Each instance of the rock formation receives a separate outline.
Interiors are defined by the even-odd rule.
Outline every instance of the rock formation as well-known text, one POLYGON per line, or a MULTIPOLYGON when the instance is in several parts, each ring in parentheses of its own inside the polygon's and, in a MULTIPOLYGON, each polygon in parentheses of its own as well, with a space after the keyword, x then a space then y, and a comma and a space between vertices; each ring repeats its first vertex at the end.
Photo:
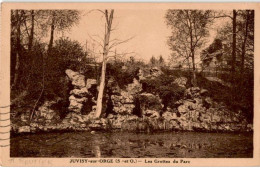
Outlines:
MULTIPOLYGON (((110 92, 106 97, 110 100, 111 108, 107 114, 99 119, 93 119, 91 118, 95 111, 95 95, 97 83, 95 79, 86 79, 85 76, 71 70, 66 70, 66 73, 73 87, 70 92, 68 113, 61 123, 57 123, 61 114, 51 108, 59 101, 45 101, 38 109, 36 113, 36 118, 35 122, 30 124, 30 126, 26 124, 20 127, 12 126, 13 131, 18 131, 18 133, 29 132, 34 131, 38 129, 46 131, 56 129, 93 130, 108 130, 118 129, 130 131, 145 131, 168 130, 203 131, 253 131, 252 124, 249 124, 243 114, 230 111, 225 105, 217 103, 210 98, 209 93, 206 89, 202 89, 198 87, 190 87, 185 90, 181 99, 177 101, 170 107, 165 108, 159 96, 160 95, 144 92, 140 80, 145 78, 139 69, 139 79, 134 78, 133 82, 127 85, 124 89, 120 89, 115 80, 109 78, 107 87, 110 92), (39 122, 44 122, 44 124, 39 124, 39 122), (54 122, 58 124, 50 124, 54 122)), ((186 88, 187 78, 181 77, 172 82, 179 86, 186 88)), ((152 69, 150 77, 155 77, 162 74, 159 69, 152 69)))
POLYGON ((84 105, 88 105, 86 104, 91 102, 95 104, 94 95, 89 91, 92 87, 97 85, 97 83, 95 79, 88 79, 86 80, 84 75, 80 75, 82 74, 73 71, 69 69, 65 71, 67 75, 72 84, 74 89, 71 90, 69 100, 70 102, 68 110, 69 110, 69 114, 66 117, 63 122, 68 122, 72 123, 78 121, 83 123, 87 118, 86 116, 82 116, 82 115, 86 115, 90 113, 84 113, 83 109, 84 105))

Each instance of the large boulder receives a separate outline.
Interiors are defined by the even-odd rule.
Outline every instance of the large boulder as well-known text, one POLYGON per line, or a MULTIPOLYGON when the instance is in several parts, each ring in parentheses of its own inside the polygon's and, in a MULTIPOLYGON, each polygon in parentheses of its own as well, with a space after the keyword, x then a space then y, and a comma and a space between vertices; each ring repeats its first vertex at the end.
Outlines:
POLYGON ((128 85, 126 89, 129 94, 134 95, 142 91, 142 85, 135 77, 133 80, 133 83, 129 84, 128 85))
POLYGON ((128 114, 126 115, 132 114, 134 107, 135 109, 134 100, 134 96, 126 91, 121 91, 120 93, 115 95, 111 95, 111 98, 113 107, 113 111, 118 114, 123 115, 128 114))
POLYGON ((162 116, 164 119, 170 121, 170 120, 174 120, 178 119, 178 117, 176 113, 167 111, 163 113, 162 116))
POLYGON ((188 107, 184 105, 180 105, 178 108, 178 112, 181 114, 184 114, 188 112, 189 111, 188 107))
POLYGON ((22 126, 18 128, 18 133, 29 133, 31 130, 30 126, 22 126))
POLYGON ((82 88, 86 86, 85 80, 85 76, 80 74, 80 73, 72 71, 73 70, 67 69, 65 72, 69 78, 72 83, 72 85, 73 85, 77 88, 82 88))
POLYGON ((178 86, 183 87, 185 88, 188 80, 186 77, 180 77, 176 79, 175 79, 173 83, 177 84, 178 86))
POLYGON ((121 104, 119 103, 113 107, 113 111, 118 114, 123 115, 129 115, 133 113, 133 108, 134 110, 135 106, 134 104, 121 104))
POLYGON ((207 96, 209 94, 208 90, 205 89, 201 89, 200 91, 200 95, 203 96, 207 96))
POLYGON ((83 106, 83 104, 78 102, 74 100, 71 100, 70 103, 69 108, 68 108, 70 112, 72 112, 80 114, 83 106))
POLYGON ((97 85, 97 80, 95 79, 87 79, 86 84, 86 88, 89 89, 94 85, 97 85))
POLYGON ((86 110, 87 112, 91 111, 91 108, 94 103, 95 105, 95 101, 93 101, 96 90, 97 81, 94 79, 87 79, 85 82, 85 76, 77 72, 68 69, 67 68, 66 73, 69 78, 71 82, 71 83, 74 87, 75 88, 70 91, 70 96, 69 98, 70 104, 68 108, 69 112, 72 113, 82 114, 86 114, 86 110), (94 89, 92 88, 93 86, 94 88, 94 89))
POLYGON ((75 89, 71 90, 70 94, 78 97, 84 97, 88 95, 89 94, 88 89, 89 88, 84 87, 80 89, 75 89))
POLYGON ((160 116, 159 112, 154 110, 145 110, 145 112, 143 114, 144 117, 153 118, 159 118, 160 116))
POLYGON ((101 130, 106 129, 107 124, 107 120, 102 118, 101 119, 91 120, 91 123, 87 126, 92 130, 101 130))
POLYGON ((118 103, 125 104, 132 104, 134 102, 134 98, 133 95, 132 95, 125 91, 121 91, 120 95, 112 95, 111 98, 114 105, 117 105, 118 103))
POLYGON ((198 87, 192 87, 187 89, 186 89, 184 93, 184 97, 188 99, 190 98, 193 99, 199 97, 200 97, 200 88, 198 87))

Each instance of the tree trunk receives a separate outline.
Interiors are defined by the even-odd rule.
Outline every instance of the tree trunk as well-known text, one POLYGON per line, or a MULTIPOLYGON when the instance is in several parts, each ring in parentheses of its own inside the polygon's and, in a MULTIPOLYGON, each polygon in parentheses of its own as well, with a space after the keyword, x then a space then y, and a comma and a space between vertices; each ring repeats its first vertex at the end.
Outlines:
POLYGON ((246 49, 246 45, 248 33, 248 25, 249 15, 249 11, 247 11, 246 21, 245 30, 244 40, 242 46, 241 62, 241 66, 240 71, 241 77, 244 72, 244 64, 246 49))
POLYGON ((28 47, 28 49, 30 52, 32 47, 34 35, 34 10, 31 10, 31 30, 29 40, 28 47))
POLYGON ((12 86, 13 87, 15 87, 17 83, 18 79, 19 72, 20 62, 20 37, 21 33, 20 26, 21 22, 20 21, 20 17, 17 9, 16 11, 16 17, 17 21, 16 30, 16 60, 15 69, 14 80, 12 86))
POLYGON ((55 24, 54 26, 55 19, 54 18, 52 19, 51 30, 50 39, 48 47, 48 54, 50 52, 53 46, 54 36, 55 24))
POLYGON ((192 61, 192 85, 196 87, 197 86, 196 75, 195 60, 195 46, 193 40, 193 27, 192 22, 189 15, 189 12, 187 12, 188 20, 189 27, 190 41, 190 49, 192 61))
POLYGON ((231 80, 233 83, 234 79, 235 70, 236 62, 236 18, 237 14, 236 10, 233 10, 233 39, 232 54, 232 58, 231 73, 231 80))
POLYGON ((195 86, 196 88, 197 85, 196 72, 195 60, 194 51, 192 54, 192 64, 193 68, 192 66, 192 71, 193 77, 192 75, 193 81, 193 86, 195 86))
POLYGON ((105 85, 106 68, 106 61, 103 61, 102 64, 102 68, 101 79, 100 83, 98 96, 97 100, 97 104, 96 113, 95 117, 100 117, 100 116, 102 112, 102 104, 103 96, 105 85))
POLYGON ((100 83, 98 96, 97 100, 97 104, 95 117, 98 118, 101 116, 102 110, 102 103, 104 91, 105 85, 106 67, 106 61, 108 56, 109 46, 109 42, 111 29, 113 18, 113 16, 114 10, 111 10, 109 18, 108 16, 108 12, 106 9, 105 11, 106 22, 105 35, 104 41, 103 54, 102 71, 101 75, 101 79, 100 83))

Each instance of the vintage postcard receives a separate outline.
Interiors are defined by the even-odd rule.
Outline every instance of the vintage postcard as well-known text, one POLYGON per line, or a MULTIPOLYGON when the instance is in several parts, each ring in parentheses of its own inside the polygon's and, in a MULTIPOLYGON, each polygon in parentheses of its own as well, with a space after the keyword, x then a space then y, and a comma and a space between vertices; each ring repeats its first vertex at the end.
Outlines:
POLYGON ((7 166, 260 166, 260 112, 259 105, 260 71, 259 67, 260 43, 260 3, 255 3, 2 3, 1 10, 0 105, 0 166, 7 166))

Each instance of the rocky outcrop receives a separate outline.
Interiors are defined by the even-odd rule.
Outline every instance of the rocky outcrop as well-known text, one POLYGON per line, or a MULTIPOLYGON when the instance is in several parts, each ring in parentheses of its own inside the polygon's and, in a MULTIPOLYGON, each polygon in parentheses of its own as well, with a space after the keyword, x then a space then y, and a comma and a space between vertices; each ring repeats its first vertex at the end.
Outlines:
POLYGON ((233 112, 229 110, 223 105, 221 105, 213 101, 210 97, 206 96, 207 92, 206 90, 197 87, 193 87, 186 90, 183 97, 185 98, 175 103, 178 105, 177 109, 177 113, 171 112, 166 112, 162 115, 168 123, 174 122, 176 126, 172 126, 173 129, 186 130, 192 130, 213 131, 248 131, 252 130, 251 125, 247 122, 245 117, 243 115, 233 112))
POLYGON ((141 114, 142 116, 147 117, 151 117, 156 118, 160 117, 159 112, 162 108, 161 99, 157 96, 153 94, 149 93, 142 93, 138 95, 138 98, 140 102, 141 114))
POLYGON ((82 109, 85 103, 86 104, 88 102, 93 101, 93 94, 90 93, 89 90, 93 85, 96 85, 96 80, 94 79, 89 79, 85 80, 85 76, 80 74, 80 73, 72 71, 73 70, 68 69, 67 71, 66 69, 66 73, 71 82, 71 83, 74 87, 75 88, 70 91, 70 95, 69 99, 70 103, 68 110, 69 108, 69 113, 83 114, 82 113, 82 109))
POLYGON ((117 114, 124 115, 128 115, 132 114, 135 107, 135 99, 137 94, 141 92, 142 88, 142 86, 137 79, 134 78, 133 83, 129 84, 126 88, 126 90, 121 90, 121 89, 115 93, 115 91, 111 97, 113 108, 113 112, 117 114))
POLYGON ((72 86, 73 84, 74 88, 80 88, 78 89, 83 88, 86 86, 85 77, 85 76, 77 72, 72 71, 74 70, 67 69, 65 72, 66 74, 69 78, 72 83, 72 86))
POLYGON ((58 100, 49 101, 45 101, 44 104, 39 107, 35 114, 35 118, 34 120, 35 122, 44 123, 53 123, 58 121, 59 119, 60 121, 60 114, 62 113, 60 113, 56 110, 53 109, 57 103, 58 103, 60 99, 56 99, 58 100))
MULTIPOLYGON (((59 99, 52 101, 45 101, 36 111, 36 118, 34 122, 28 122, 29 112, 21 116, 22 124, 19 126, 12 125, 12 131, 20 133, 41 131, 62 130, 115 130, 117 129, 131 131, 159 131, 163 130, 206 131, 224 131, 228 132, 237 131, 253 131, 252 124, 249 124, 243 114, 230 111, 225 105, 216 102, 210 98, 209 93, 206 89, 202 89, 198 87, 192 87, 185 90, 180 100, 172 102, 169 107, 164 106, 159 96, 155 92, 147 93, 143 91, 141 82, 139 81, 146 78, 140 70, 138 74, 139 78, 134 78, 132 83, 127 85, 124 89, 120 89, 115 80, 109 78, 107 86, 109 93, 106 94, 107 104, 111 103, 111 109, 107 109, 106 115, 99 119, 93 119, 95 112, 96 103, 94 95, 97 89, 97 82, 93 79, 86 79, 85 76, 71 70, 66 70, 66 73, 73 87, 70 92, 68 112, 62 122, 58 122, 62 113, 57 112, 53 106, 59 102, 59 99)), ((187 78, 181 77, 170 82, 186 89, 187 78)), ((150 78, 162 74, 160 70, 152 68, 150 78)))
POLYGON ((62 123, 68 125, 72 124, 73 125, 77 124, 81 126, 84 126, 85 122, 90 119, 91 115, 93 115, 94 107, 94 106, 96 102, 94 98, 94 96, 95 96, 91 90, 95 89, 96 90, 97 83, 95 79, 86 79, 85 76, 77 72, 73 71, 69 69, 65 71, 70 81, 73 86, 73 88, 70 92, 69 102, 70 102, 68 109, 69 112, 65 118, 62 123), (86 107, 90 107, 88 108, 86 110, 86 107))
POLYGON ((114 115, 110 114, 107 119, 110 129, 117 129, 135 131, 143 131, 166 130, 174 130, 197 131, 206 131, 210 132, 215 131, 224 131, 228 132, 237 131, 252 131, 252 125, 247 122, 245 117, 240 113, 236 113, 228 110, 226 106, 221 105, 213 101, 207 94, 208 94, 207 90, 196 87, 191 87, 193 88, 186 89, 183 99, 176 102, 176 109, 168 109, 160 115, 160 111, 162 108, 160 100, 158 96, 148 93, 142 93, 137 96, 141 96, 140 101, 142 116, 138 116, 130 114, 123 115, 121 114, 114 115))

